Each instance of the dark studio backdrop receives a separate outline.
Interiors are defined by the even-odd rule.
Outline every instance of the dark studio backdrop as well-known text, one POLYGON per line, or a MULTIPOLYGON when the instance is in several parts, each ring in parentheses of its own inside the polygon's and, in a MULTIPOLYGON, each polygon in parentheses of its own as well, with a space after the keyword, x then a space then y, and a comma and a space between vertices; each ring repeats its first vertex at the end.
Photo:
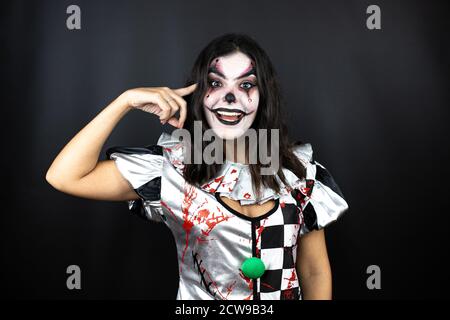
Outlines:
MULTIPOLYGON (((174 299, 177 293, 178 273, 175 244, 169 229, 162 224, 153 224, 130 214, 125 202, 95 201, 73 197, 54 190, 45 180, 45 174, 52 161, 67 142, 119 94, 129 88, 141 86, 181 87, 201 49, 213 38, 227 32, 243 32, 249 34, 266 50, 277 70, 286 102, 286 116, 292 138, 312 143, 315 159, 329 169, 344 193, 351 209, 325 232, 334 276, 334 299, 449 298, 448 197, 449 162, 448 101, 448 7, 444 1, 165 1, 16 1, 2 4, 2 70, 4 97, 2 124, 2 173, 4 204, 1 216, 1 293, 8 298, 105 298, 174 299), (66 267, 73 264, 81 267, 82 290, 68 290, 66 286, 66 267), (81 7, 81 30, 68 30, 66 9, 71 3, 81 7), (377 4, 381 10, 381 31, 366 28, 367 6, 377 4), (369 290, 366 285, 369 265, 378 265, 381 271, 381 290, 369 290)), ((162 130, 171 131, 169 125, 162 127, 155 116, 137 111, 128 114, 118 125, 104 146, 101 159, 105 159, 104 149, 116 145, 146 145, 155 143, 162 130)))

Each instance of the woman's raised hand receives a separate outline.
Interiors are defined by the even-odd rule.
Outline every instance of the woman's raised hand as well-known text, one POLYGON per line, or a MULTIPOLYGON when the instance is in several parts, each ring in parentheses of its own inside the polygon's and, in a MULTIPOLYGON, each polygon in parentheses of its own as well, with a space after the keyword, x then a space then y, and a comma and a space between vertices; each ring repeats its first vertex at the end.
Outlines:
POLYGON ((182 97, 192 93, 196 88, 198 84, 194 84, 187 87, 176 89, 171 89, 167 87, 146 87, 127 90, 124 94, 124 96, 129 107, 137 109, 154 114, 158 116, 162 124, 168 123, 173 126, 178 128, 182 128, 186 119, 187 113, 187 103, 182 97), (174 116, 178 110, 180 113, 178 119, 174 116))

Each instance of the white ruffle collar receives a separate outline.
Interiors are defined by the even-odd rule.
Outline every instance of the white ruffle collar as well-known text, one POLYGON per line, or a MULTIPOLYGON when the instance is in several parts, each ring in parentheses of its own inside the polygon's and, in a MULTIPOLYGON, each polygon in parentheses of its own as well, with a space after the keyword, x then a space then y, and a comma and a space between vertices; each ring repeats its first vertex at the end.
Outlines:
MULTIPOLYGON (((291 187, 299 190, 306 195, 309 194, 309 187, 306 180, 314 178, 316 172, 307 171, 307 175, 305 179, 300 179, 293 173, 290 170, 282 169, 288 183, 290 187, 283 184, 277 176, 276 178, 281 187, 280 193, 275 192, 273 189, 262 186, 261 193, 258 199, 254 193, 250 170, 248 165, 225 160, 216 178, 212 179, 199 187, 205 191, 211 193, 218 193, 221 195, 240 202, 241 205, 259 203, 261 204, 269 200, 279 198, 290 193, 291 187)), ((163 147, 165 156, 172 164, 181 175, 184 167, 183 158, 183 147, 182 142, 174 138, 170 133, 163 132, 158 140, 157 144, 163 147)), ((310 143, 305 143, 296 146, 293 151, 308 169, 312 160, 312 148, 310 143)))

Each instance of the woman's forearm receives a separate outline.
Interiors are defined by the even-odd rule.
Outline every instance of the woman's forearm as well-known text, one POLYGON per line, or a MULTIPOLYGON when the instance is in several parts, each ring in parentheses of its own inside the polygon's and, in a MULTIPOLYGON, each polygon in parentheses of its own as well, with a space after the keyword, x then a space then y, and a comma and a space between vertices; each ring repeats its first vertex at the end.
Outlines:
POLYGON ((332 300, 332 278, 331 273, 327 272, 322 272, 324 273, 319 273, 305 276, 301 278, 301 286, 304 300, 332 300))
POLYGON ((54 185, 64 185, 80 179, 94 169, 97 163, 102 147, 114 128, 130 109, 124 94, 122 94, 112 102, 105 108, 79 132, 78 132, 60 152, 54 160, 47 172, 46 179, 54 185))

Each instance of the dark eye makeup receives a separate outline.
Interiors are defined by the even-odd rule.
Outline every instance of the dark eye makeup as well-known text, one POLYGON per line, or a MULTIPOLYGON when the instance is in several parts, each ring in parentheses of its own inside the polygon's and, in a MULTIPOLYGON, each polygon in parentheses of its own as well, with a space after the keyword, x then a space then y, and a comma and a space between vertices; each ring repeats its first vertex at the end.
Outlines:
MULTIPOLYGON (((243 81, 240 85, 241 88, 245 90, 249 90, 254 87, 258 85, 257 84, 251 81, 243 81)), ((220 81, 215 79, 209 78, 208 80, 208 84, 209 86, 214 88, 222 86, 221 82, 220 81)))

